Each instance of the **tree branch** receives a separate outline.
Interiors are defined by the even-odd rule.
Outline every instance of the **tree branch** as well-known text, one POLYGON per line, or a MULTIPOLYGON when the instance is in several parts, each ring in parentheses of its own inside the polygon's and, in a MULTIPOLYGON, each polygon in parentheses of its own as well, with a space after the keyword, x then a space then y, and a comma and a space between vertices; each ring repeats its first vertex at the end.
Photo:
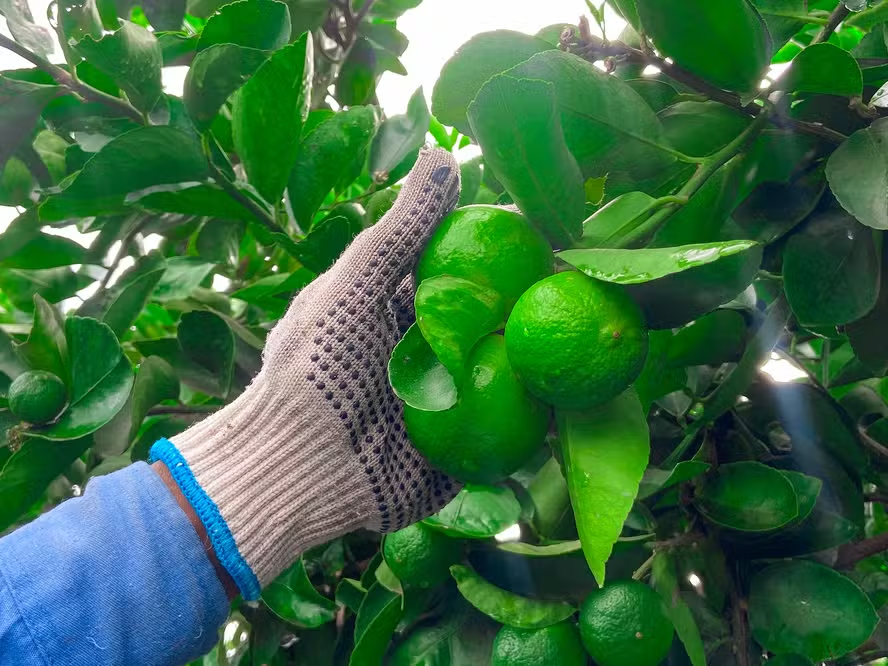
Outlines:
POLYGON ((842 21, 850 14, 850 10, 846 7, 843 1, 840 1, 828 18, 826 23, 812 40, 811 45, 826 42, 830 37, 842 21))
POLYGON ((837 569, 847 569, 852 567, 861 560, 888 550, 888 532, 866 539, 841 546, 838 550, 838 555, 834 567, 837 569))
POLYGON ((148 416, 165 415, 200 415, 213 413, 224 407, 221 405, 159 405, 148 409, 148 416))
POLYGON ((140 112, 124 100, 95 89, 77 80, 67 71, 36 54, 4 35, 0 34, 0 46, 18 55, 48 74, 60 85, 78 94, 82 97, 105 105, 140 124, 144 123, 144 117, 140 112))

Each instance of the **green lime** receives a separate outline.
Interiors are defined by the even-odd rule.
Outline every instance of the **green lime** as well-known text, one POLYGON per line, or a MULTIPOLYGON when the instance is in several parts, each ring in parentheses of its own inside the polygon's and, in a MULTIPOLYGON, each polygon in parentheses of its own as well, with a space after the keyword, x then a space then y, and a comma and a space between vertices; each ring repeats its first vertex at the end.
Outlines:
POLYGON ((502 627, 494 640, 491 666, 585 666, 587 660, 576 628, 571 622, 565 621, 540 629, 523 629, 507 626, 502 627))
POLYGON ((596 280, 578 272, 562 272, 534 284, 519 299, 505 327, 505 337, 509 360, 515 371, 531 392, 542 400, 560 408, 575 409, 586 408, 608 401, 623 391, 638 377, 647 355, 648 341, 647 328, 639 308, 619 285, 596 280))
POLYGON ((523 292, 534 283, 552 274, 554 262, 551 247, 543 236, 519 213, 501 207, 488 205, 474 205, 457 209, 444 219, 430 240, 417 266, 417 284, 430 277, 445 275, 466 279, 491 288, 504 297, 508 312, 523 292))
POLYGON ((599 666, 656 666, 665 658, 670 649, 673 635, 673 626, 666 616, 663 602, 657 593, 647 585, 633 580, 622 580, 613 582, 589 594, 580 609, 579 624, 582 641, 587 651, 599 666))
POLYGON ((405 405, 404 418, 409 436, 417 449, 433 465, 462 482, 492 484, 502 480, 515 471, 543 445, 549 422, 549 410, 526 391, 509 365, 502 335, 492 334, 482 339, 473 350, 468 360, 468 373, 459 393, 457 404, 445 411, 422 411, 405 405))
POLYGON ((43 371, 28 371, 16 377, 9 387, 8 394, 9 407, 13 414, 23 421, 35 424, 42 424, 50 422, 58 416, 64 408, 67 400, 65 384, 56 375, 43 371))
POLYGON ((462 542, 444 535, 420 522, 385 536, 383 551, 384 560, 396 577, 404 584, 424 588, 437 586, 450 578, 449 567, 462 559, 462 542))

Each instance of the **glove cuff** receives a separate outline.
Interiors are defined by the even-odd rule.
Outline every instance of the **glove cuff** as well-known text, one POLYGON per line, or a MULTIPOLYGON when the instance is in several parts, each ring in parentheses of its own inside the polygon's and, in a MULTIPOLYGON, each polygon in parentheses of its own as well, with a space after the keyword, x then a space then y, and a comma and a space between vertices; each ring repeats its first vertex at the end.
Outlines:
POLYGON ((377 510, 360 468, 337 444, 343 436, 331 430, 330 423, 309 422, 299 415, 309 413, 290 397, 282 400, 264 385, 254 383, 247 392, 226 408, 170 440, 160 440, 152 447, 151 458, 166 463, 174 480, 203 523, 220 562, 248 601, 259 598, 261 588, 269 583, 303 551, 333 537, 373 523, 377 510))

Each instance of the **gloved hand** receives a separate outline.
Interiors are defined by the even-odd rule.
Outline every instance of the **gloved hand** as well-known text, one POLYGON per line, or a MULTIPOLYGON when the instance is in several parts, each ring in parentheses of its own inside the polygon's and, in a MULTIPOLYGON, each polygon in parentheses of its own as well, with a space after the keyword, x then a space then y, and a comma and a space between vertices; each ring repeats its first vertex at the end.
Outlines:
POLYGON ((361 527, 386 532, 395 531, 438 510, 457 492, 454 482, 430 468, 406 438, 401 405, 388 384, 387 364, 399 334, 394 296, 409 304, 409 275, 430 233, 455 204, 459 194, 459 169, 451 154, 438 149, 423 149, 392 209, 374 226, 359 234, 335 265, 300 292, 268 337, 261 370, 246 391, 230 405, 172 439, 159 441, 151 449, 152 460, 163 462, 204 525, 219 560, 246 599, 257 599, 261 590, 307 548, 361 527))

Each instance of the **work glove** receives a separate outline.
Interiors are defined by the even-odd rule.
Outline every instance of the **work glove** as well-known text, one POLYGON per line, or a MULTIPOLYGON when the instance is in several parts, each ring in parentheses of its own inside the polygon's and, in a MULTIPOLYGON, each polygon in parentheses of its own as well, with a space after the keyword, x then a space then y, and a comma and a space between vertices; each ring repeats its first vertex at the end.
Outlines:
POLYGON ((423 148, 392 209, 376 225, 360 233, 334 265, 296 295, 287 312, 270 333, 263 354, 263 367, 243 394, 225 408, 168 441, 162 439, 151 448, 151 459, 163 462, 204 525, 219 560, 246 599, 257 599, 261 590, 306 549, 358 528, 392 532, 436 512, 457 492, 456 483, 430 467, 410 443, 405 431, 401 404, 389 386, 386 366, 412 302, 411 272, 431 232, 458 200, 460 171, 450 152, 423 148))

